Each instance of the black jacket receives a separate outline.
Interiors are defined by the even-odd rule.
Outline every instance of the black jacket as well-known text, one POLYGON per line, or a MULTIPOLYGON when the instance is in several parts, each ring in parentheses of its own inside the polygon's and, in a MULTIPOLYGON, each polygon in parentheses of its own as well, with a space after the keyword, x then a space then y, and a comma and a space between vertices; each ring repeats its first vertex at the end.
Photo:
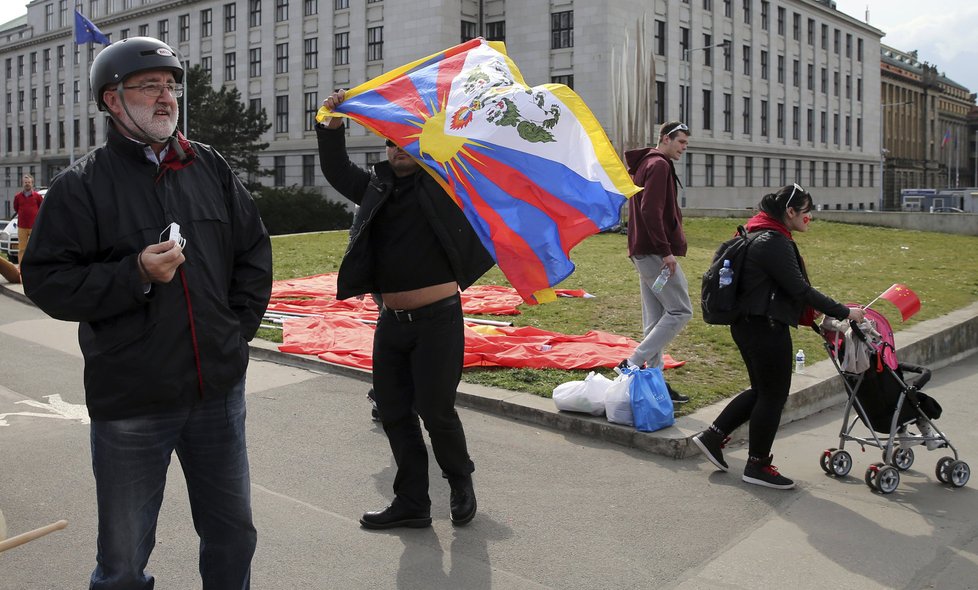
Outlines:
POLYGON ((844 320, 849 312, 847 307, 822 294, 810 286, 796 243, 777 231, 762 231, 749 245, 739 283, 739 294, 738 299, 741 311, 745 315, 765 316, 791 326, 798 326, 804 306, 809 306, 827 315, 844 320))
POLYGON ((173 140, 165 163, 159 167, 145 158, 144 146, 123 136, 110 124, 107 141, 58 175, 51 185, 32 234, 22 271, 25 293, 44 311, 56 319, 79 322, 79 343, 85 359, 85 386, 89 414, 96 419, 118 419, 191 403, 203 395, 221 395, 243 378, 248 363, 248 343, 257 331, 271 292, 271 251, 269 238, 253 200, 222 157, 207 145, 173 140), (156 284, 145 294, 137 266, 137 254, 148 245, 159 241, 162 230, 175 220, 187 241, 184 251, 186 259, 170 284, 156 284))
MULTIPOLYGON (((345 131, 343 127, 332 130, 317 126, 320 163, 323 174, 329 183, 344 196, 359 206, 350 234, 350 242, 341 264, 337 284, 337 299, 343 299, 377 291, 371 264, 370 239, 374 214, 394 190, 394 172, 387 161, 376 164, 372 173, 362 169, 348 159, 345 143, 345 131)), ((419 203, 446 253, 455 279, 461 290, 466 289, 494 265, 494 260, 482 244, 458 205, 427 172, 419 171, 414 178, 419 203)))

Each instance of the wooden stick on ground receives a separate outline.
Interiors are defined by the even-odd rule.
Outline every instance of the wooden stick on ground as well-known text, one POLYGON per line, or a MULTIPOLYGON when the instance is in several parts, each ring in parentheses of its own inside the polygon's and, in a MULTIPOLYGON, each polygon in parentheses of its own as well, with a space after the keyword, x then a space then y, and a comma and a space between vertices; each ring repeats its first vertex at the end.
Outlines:
POLYGON ((67 520, 61 520, 49 525, 0 541, 0 553, 39 538, 57 530, 64 529, 68 524, 67 520))

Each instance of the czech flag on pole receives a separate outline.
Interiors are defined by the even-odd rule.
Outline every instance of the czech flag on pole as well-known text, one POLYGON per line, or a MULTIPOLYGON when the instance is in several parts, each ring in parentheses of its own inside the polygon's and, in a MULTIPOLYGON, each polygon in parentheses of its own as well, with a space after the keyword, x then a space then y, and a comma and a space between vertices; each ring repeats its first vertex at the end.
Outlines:
POLYGON ((105 45, 110 45, 111 43, 108 37, 101 32, 98 27, 78 11, 76 9, 75 14, 75 41, 77 45, 95 42, 105 45))
POLYGON ((336 113, 323 112, 320 116, 342 115, 395 142, 420 163, 457 203, 504 274, 526 303, 533 304, 555 300, 553 288, 575 270, 568 252, 585 238, 620 223, 620 205, 640 189, 635 186, 601 126, 580 97, 565 85, 550 84, 528 87, 515 63, 505 54, 504 44, 477 38, 392 71, 348 91, 336 113))
POLYGON ((902 316, 902 322, 908 319, 920 310, 921 304, 917 295, 910 289, 906 286, 901 284, 893 284, 879 297, 894 304, 898 309, 902 316))

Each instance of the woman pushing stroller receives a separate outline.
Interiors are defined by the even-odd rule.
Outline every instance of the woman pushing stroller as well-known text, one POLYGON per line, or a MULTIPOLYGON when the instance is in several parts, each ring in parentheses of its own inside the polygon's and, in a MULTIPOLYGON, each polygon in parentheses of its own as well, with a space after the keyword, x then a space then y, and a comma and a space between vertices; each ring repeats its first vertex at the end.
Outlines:
POLYGON ((749 421, 749 455, 743 476, 744 482, 779 489, 794 488, 792 480, 780 474, 772 462, 771 450, 790 388, 794 348, 788 327, 813 324, 816 310, 840 320, 862 321, 865 313, 861 308, 850 308, 819 292, 810 285, 803 260, 791 234, 808 230, 814 206, 811 194, 796 183, 763 197, 759 205, 760 212, 746 223, 747 233, 763 232, 752 239, 742 267, 738 290, 739 319, 730 326, 731 335, 741 354, 748 372, 750 387, 731 400, 709 428, 693 437, 693 442, 718 469, 727 472, 728 466, 721 453, 730 433, 749 421))

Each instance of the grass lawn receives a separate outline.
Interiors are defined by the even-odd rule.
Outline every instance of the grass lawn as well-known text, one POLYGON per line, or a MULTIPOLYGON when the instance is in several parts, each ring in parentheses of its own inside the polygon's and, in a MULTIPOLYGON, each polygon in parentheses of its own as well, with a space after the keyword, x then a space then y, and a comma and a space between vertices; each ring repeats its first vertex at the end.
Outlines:
MULTIPOLYGON (((921 297, 922 309, 904 325, 898 311, 887 301, 878 301, 873 307, 887 316, 896 331, 920 321, 933 318, 978 301, 978 238, 973 237, 816 221, 809 232, 795 235, 814 287, 838 301, 866 304, 894 283, 905 283, 921 297)), ((627 255, 626 236, 619 234, 601 234, 587 239, 570 253, 578 270, 559 286, 570 289, 583 289, 597 297, 593 299, 564 299, 538 306, 520 306, 522 315, 510 317, 514 324, 578 335, 592 329, 642 339, 641 312, 637 275, 627 255)), ((745 219, 688 218, 684 223, 690 250, 681 263, 689 281, 695 317, 665 351, 678 360, 686 360, 686 366, 665 372, 670 384, 693 399, 680 410, 681 415, 741 391, 748 384, 747 375, 727 327, 706 325, 698 316, 699 283, 718 244, 733 235, 735 227, 745 219)), ((345 231, 277 237, 272 238, 275 280, 337 271, 349 235, 345 231)), ((462 380, 549 397, 553 388, 560 383, 585 377, 587 371, 482 368, 465 370, 462 380)), ((809 329, 793 331, 794 348, 804 348, 809 364, 827 358, 820 339, 809 329)), ((498 268, 493 268, 478 283, 508 285, 498 268)), ((262 330, 258 337, 280 341, 280 331, 262 330)), ((609 377, 614 375, 610 369, 602 371, 609 377)))

